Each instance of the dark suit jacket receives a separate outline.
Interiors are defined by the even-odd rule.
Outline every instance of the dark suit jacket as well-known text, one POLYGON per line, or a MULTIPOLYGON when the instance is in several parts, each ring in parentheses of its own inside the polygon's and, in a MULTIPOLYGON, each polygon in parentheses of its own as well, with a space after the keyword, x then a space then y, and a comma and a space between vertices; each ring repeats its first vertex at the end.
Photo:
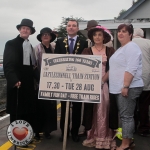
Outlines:
MULTIPOLYGON (((56 45, 54 53, 59 54, 66 54, 66 49, 65 45, 67 45, 63 42, 65 38, 59 38, 61 39, 57 39, 56 45)), ((88 46, 88 42, 79 38, 78 36, 74 47, 73 55, 74 53, 75 55, 75 51, 77 47, 77 43, 79 42, 80 43, 79 48, 77 54, 81 54, 85 47, 86 49, 88 46)), ((69 49, 69 42, 68 45, 67 49, 70 54, 69 49)))
MULTIPOLYGON (((78 135, 78 131, 80 126, 81 118, 81 104, 83 104, 79 102, 77 103, 73 102, 72 105, 73 103, 72 111, 73 109, 72 118, 72 125, 71 134, 74 135, 78 135)), ((66 46, 65 48, 66 43, 64 43, 64 39, 66 38, 60 38, 62 39, 57 39, 56 45, 54 53, 61 54, 66 54, 66 46)), ((74 47, 73 55, 74 53, 75 55, 75 51, 77 48, 77 43, 79 43, 80 44, 78 50, 77 54, 81 54, 84 49, 88 47, 88 42, 79 38, 78 36, 74 47)), ((60 127, 62 132, 62 136, 64 133, 64 128, 65 118, 66 102, 62 101, 61 102, 61 114, 60 127)), ((67 48, 68 53, 69 51, 69 45, 67 42, 68 47, 67 48)), ((68 124, 68 135, 69 133, 69 122, 68 124)))

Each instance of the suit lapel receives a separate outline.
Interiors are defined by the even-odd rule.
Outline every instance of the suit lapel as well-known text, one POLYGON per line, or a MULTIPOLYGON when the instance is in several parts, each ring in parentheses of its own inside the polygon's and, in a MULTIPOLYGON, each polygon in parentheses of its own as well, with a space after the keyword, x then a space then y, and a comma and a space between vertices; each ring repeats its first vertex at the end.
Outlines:
POLYGON ((66 53, 66 48, 69 54, 69 47, 68 39, 69 38, 65 37, 62 42, 63 42, 63 46, 65 51, 64 53, 66 53), (68 47, 66 47, 67 45, 68 47))
POLYGON ((70 54, 69 45, 69 40, 67 35, 66 39, 67 37, 67 42, 68 46, 67 49, 69 54, 70 54))
MULTIPOLYGON (((76 42, 74 46, 73 54, 75 54, 75 49, 76 51, 78 47, 79 50, 80 45, 76 45, 79 44, 80 44, 80 40, 79 37, 77 37, 76 42)), ((78 52, 77 51, 77 53, 78 53, 78 52)))
POLYGON ((79 37, 77 37, 76 42, 74 46, 74 47, 73 54, 75 50, 76 50, 78 41, 79 41, 79 37))
MULTIPOLYGON (((69 41, 68 37, 65 37, 63 40, 63 46, 65 50, 66 53, 66 48, 67 48, 68 53, 70 54, 69 45, 69 41), (68 46, 68 47, 64 47, 67 46, 68 46)), ((80 45, 78 45, 77 46, 78 42, 80 44, 80 40, 78 36, 77 38, 74 46, 73 54, 75 54, 75 50, 76 50, 78 46, 80 49, 80 45)))

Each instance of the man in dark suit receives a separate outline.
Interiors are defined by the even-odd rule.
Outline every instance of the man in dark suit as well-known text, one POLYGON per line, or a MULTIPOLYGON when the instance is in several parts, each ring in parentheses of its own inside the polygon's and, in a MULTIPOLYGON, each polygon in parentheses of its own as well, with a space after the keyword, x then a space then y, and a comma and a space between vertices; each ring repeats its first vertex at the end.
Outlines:
MULTIPOLYGON (((84 49, 88 47, 88 45, 87 41, 80 39, 77 35, 78 30, 79 30, 78 26, 78 22, 75 20, 69 20, 67 24, 67 25, 66 29, 68 34, 67 37, 63 38, 57 40, 56 44, 55 53, 62 54, 81 54, 84 49)), ((78 133, 81 121, 81 109, 82 103, 78 102, 72 102, 72 128, 71 130, 72 138, 74 142, 78 142, 79 140, 78 133)), ((64 129, 65 117, 66 107, 66 103, 65 101, 61 101, 61 113, 60 126, 62 134, 60 138, 60 141, 63 141, 64 129)), ((69 127, 70 121, 69 119, 68 126, 68 137, 69 135, 69 131, 70 131, 69 127)))
POLYGON ((30 35, 35 33, 35 30, 33 26, 33 22, 31 20, 27 19, 23 19, 20 24, 16 26, 20 34, 15 38, 6 42, 3 58, 4 73, 7 81, 7 99, 6 112, 11 115, 10 116, 10 122, 12 122, 18 119, 25 120, 30 123, 33 128, 34 124, 35 105, 34 96, 34 75, 33 77, 34 72, 35 58, 32 47, 28 39, 30 35))

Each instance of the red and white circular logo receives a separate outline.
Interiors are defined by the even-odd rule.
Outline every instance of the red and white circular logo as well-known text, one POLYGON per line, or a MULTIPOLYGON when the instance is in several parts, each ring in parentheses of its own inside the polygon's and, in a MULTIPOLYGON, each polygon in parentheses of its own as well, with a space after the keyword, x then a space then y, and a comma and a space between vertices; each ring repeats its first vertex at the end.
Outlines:
POLYGON ((10 142, 14 144, 15 145, 20 146, 24 146, 29 144, 33 138, 33 130, 31 126, 27 121, 23 120, 15 120, 15 121, 11 123, 8 127, 7 132, 7 136, 10 142))

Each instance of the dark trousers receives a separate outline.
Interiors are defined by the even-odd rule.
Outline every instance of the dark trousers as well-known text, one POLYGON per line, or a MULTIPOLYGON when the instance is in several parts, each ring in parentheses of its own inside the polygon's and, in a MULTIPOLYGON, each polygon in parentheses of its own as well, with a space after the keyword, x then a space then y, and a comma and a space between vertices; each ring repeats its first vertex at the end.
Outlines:
POLYGON ((118 119, 119 121, 118 116, 118 109, 116 96, 117 95, 113 94, 110 93, 109 95, 110 101, 109 116, 109 127, 112 129, 118 129, 118 119))
MULTIPOLYGON (((81 111, 82 103, 80 102, 72 102, 73 107, 72 108, 72 125, 71 134, 74 135, 78 135, 79 127, 80 129, 81 117, 81 111)), ((60 128, 62 132, 62 136, 64 133, 65 117, 66 109, 66 103, 65 101, 61 101, 61 115, 60 124, 60 128)), ((69 136, 70 126, 70 116, 69 114, 68 127, 68 134, 69 136)), ((70 112, 69 113, 70 115, 70 112)))
POLYGON ((85 128, 86 131, 90 130, 92 126, 93 114, 93 110, 94 104, 92 103, 84 103, 84 109, 83 116, 83 120, 82 124, 85 128))
POLYGON ((138 130, 140 132, 148 131, 150 128, 149 114, 148 116, 149 112, 150 98, 150 91, 143 91, 140 96, 139 101, 139 118, 140 124, 138 130))

